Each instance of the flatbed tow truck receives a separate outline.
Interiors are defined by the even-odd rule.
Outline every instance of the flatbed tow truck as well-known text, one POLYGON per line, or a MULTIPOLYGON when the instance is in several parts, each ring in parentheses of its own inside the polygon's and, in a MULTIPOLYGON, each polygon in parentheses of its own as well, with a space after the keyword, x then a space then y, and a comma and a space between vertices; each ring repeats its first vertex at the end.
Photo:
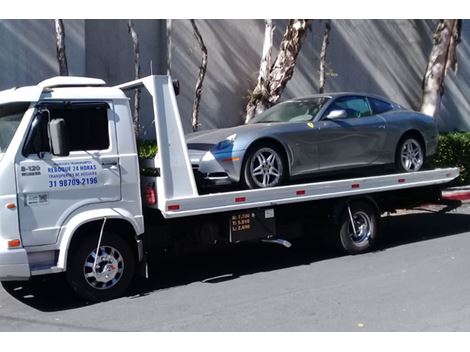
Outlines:
POLYGON ((150 238, 161 248, 182 247, 195 249, 253 241, 276 243, 289 247, 291 237, 325 235, 350 255, 362 253, 372 249, 380 233, 380 215, 385 212, 439 200, 441 188, 459 175, 458 168, 450 168, 288 185, 265 189, 243 190, 204 194, 199 193, 190 161, 176 99, 176 86, 170 76, 149 76, 144 78, 108 88, 103 80, 80 77, 56 77, 41 82, 36 86, 8 90, 0 93, 0 131, 4 129, 0 165, 0 280, 27 280, 33 276, 64 272, 71 287, 78 295, 88 300, 99 301, 118 297, 126 291, 136 273, 145 273, 147 257, 146 241, 150 238), (153 107, 158 156, 149 160, 139 160, 129 99, 124 92, 133 89, 144 89, 150 94, 153 107))

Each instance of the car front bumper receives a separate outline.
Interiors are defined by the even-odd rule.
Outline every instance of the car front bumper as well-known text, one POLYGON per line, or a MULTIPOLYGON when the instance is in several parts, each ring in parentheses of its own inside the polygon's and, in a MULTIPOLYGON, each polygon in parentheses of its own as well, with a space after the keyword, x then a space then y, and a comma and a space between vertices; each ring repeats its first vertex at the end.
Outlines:
POLYGON ((243 159, 245 151, 232 151, 224 153, 213 153, 210 151, 197 151, 189 150, 190 160, 197 179, 201 184, 224 185, 239 183, 243 159))
POLYGON ((21 249, 0 249, 0 281, 4 281, 25 280, 29 279, 31 275, 30 270, 27 253, 22 247, 21 249))

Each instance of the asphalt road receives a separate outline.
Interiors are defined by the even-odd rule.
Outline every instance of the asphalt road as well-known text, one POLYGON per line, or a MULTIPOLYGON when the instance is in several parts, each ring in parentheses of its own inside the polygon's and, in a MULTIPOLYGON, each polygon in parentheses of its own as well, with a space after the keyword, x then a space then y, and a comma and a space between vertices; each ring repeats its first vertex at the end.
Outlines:
POLYGON ((88 304, 75 298, 59 276, 22 283, 3 284, 0 288, 0 331, 347 331, 470 331, 470 205, 465 205, 445 215, 428 211, 389 217, 384 223, 384 234, 379 248, 374 252, 357 256, 341 256, 305 241, 296 242, 291 249, 265 244, 235 247, 228 250, 188 256, 152 263, 150 280, 137 279, 128 296, 105 303, 88 304))

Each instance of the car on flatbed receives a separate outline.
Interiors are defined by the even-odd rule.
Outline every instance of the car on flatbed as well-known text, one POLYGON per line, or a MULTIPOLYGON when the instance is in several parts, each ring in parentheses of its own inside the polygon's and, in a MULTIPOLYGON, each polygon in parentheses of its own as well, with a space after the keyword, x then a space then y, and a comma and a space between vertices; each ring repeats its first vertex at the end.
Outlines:
POLYGON ((203 183, 220 185, 241 183, 245 188, 259 188, 274 187, 283 184, 290 178, 297 178, 315 174, 342 171, 380 165, 394 165, 397 170, 403 172, 415 172, 422 168, 426 158, 434 154, 437 146, 437 129, 434 119, 424 114, 407 109, 400 105, 381 97, 356 93, 333 93, 289 100, 279 104, 254 117, 248 124, 229 128, 202 131, 186 135, 191 163, 203 183))

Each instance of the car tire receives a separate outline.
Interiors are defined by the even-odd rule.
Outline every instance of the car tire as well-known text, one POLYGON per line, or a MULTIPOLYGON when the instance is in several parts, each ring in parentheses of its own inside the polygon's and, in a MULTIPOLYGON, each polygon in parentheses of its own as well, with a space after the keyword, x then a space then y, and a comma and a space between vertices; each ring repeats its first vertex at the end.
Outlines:
POLYGON ((340 250, 352 255, 364 253, 372 249, 376 242, 379 231, 379 214, 375 207, 369 202, 359 200, 348 203, 346 205, 342 211, 336 228, 337 229, 336 234, 337 245, 340 250), (351 221, 351 216, 354 223, 354 230, 351 221))
POLYGON ((287 164, 282 150, 277 146, 273 144, 259 144, 250 148, 245 158, 242 168, 242 180, 245 186, 250 189, 263 188, 267 188, 279 186, 284 183, 287 175, 287 164))
POLYGON ((82 239, 84 240, 73 248, 69 254, 66 276, 68 283, 76 294, 80 297, 86 300, 96 302, 109 300, 122 296, 130 285, 134 276, 136 268, 136 257, 130 244, 124 239, 115 233, 104 231, 102 238, 94 272, 93 273, 94 255, 96 252, 98 241, 98 236, 92 236, 82 239))
POLYGON ((413 135, 404 135, 398 144, 396 152, 395 163, 396 170, 400 172, 413 172, 421 170, 424 164, 425 160, 425 153, 423 145, 421 141, 413 135))

